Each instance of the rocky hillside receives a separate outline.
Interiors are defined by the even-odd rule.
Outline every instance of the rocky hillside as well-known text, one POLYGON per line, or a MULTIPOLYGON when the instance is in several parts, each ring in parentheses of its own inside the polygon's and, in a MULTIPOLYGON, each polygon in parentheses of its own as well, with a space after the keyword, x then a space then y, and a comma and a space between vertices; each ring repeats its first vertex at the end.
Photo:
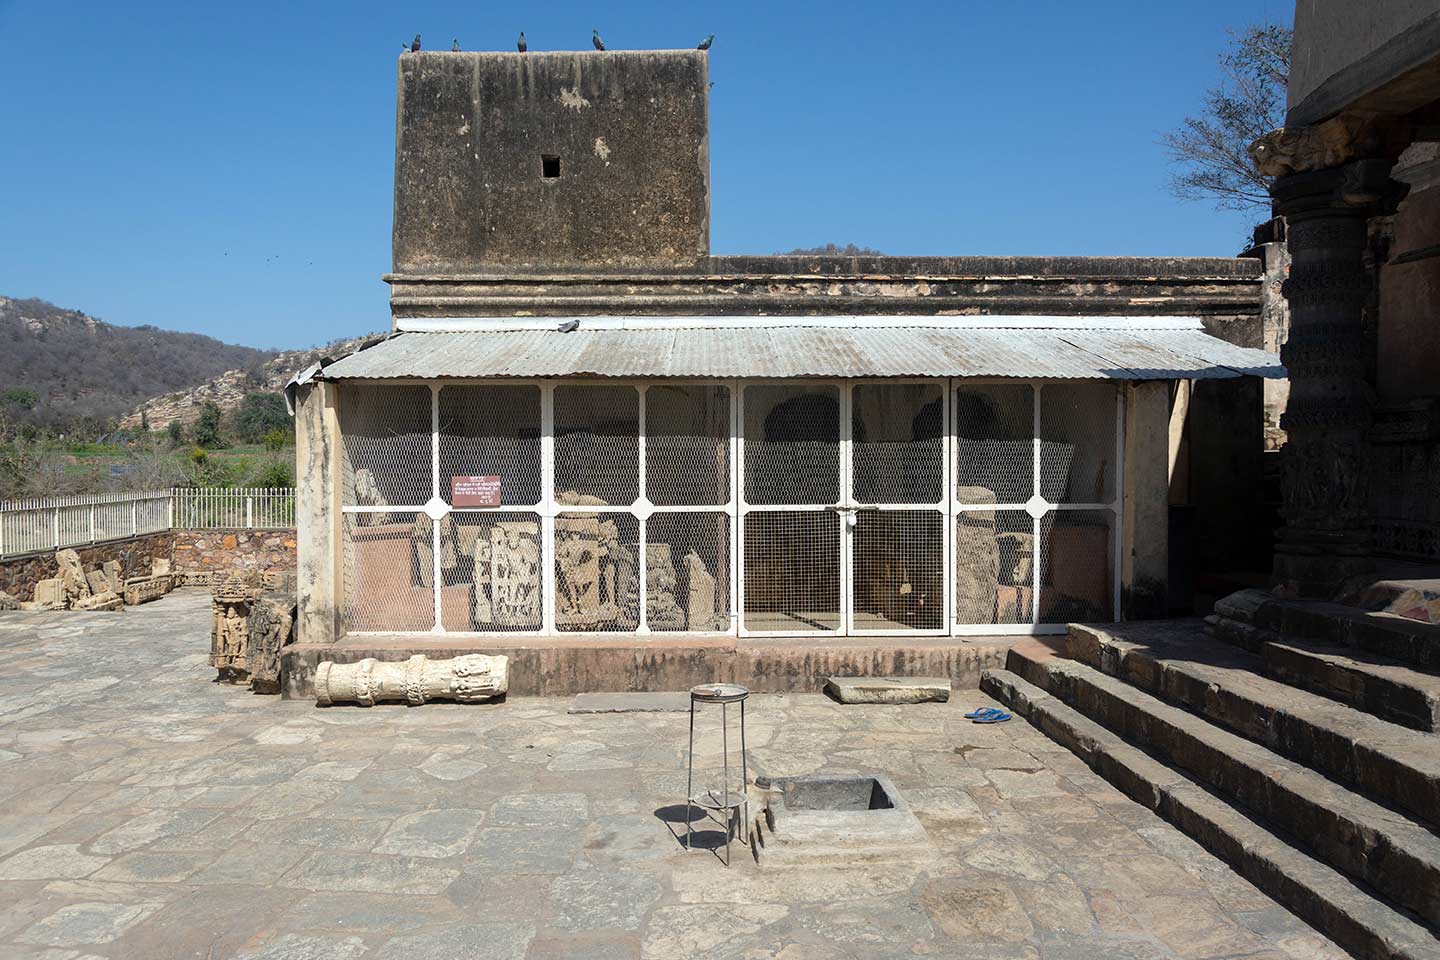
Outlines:
POLYGON ((111 325, 79 311, 62 308, 43 300, 0 297, 0 412, 10 423, 29 423, 61 430, 71 429, 100 430, 105 422, 119 418, 156 392, 184 389, 231 371, 260 370, 276 353, 230 344, 203 335, 162 330, 152 326, 127 327, 111 325))
POLYGON ((237 406, 246 394, 261 392, 280 392, 291 377, 324 356, 336 358, 350 354, 374 334, 359 338, 335 341, 322 347, 306 350, 275 353, 262 363, 244 368, 227 370, 203 382, 150 398, 132 409, 119 421, 122 428, 135 428, 141 424, 142 415, 152 430, 165 429, 173 419, 187 424, 197 418, 203 403, 212 402, 227 412, 237 406))

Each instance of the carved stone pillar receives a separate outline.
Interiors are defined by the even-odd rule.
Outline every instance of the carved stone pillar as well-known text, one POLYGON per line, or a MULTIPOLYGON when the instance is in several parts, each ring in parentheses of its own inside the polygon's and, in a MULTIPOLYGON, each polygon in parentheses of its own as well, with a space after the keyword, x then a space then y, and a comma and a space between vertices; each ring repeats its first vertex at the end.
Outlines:
POLYGON ((1291 315, 1289 338, 1281 352, 1290 380, 1290 398, 1281 424, 1289 439, 1282 452, 1284 526, 1276 547, 1275 572, 1277 593, 1330 597, 1348 577, 1371 570, 1368 485, 1368 436, 1375 398, 1368 378, 1371 350, 1364 312, 1371 285, 1365 269, 1366 222, 1388 189, 1389 160, 1361 160, 1346 165, 1281 176, 1271 188, 1278 212, 1286 218, 1292 265, 1284 289, 1291 315))

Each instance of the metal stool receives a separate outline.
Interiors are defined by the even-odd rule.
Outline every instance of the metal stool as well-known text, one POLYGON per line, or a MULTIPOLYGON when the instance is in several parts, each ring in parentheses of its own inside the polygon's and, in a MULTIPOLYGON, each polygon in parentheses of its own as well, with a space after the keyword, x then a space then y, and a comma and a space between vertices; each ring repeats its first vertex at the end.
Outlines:
POLYGON ((730 845, 737 821, 744 812, 740 822, 743 844, 749 845, 748 830, 750 811, 748 792, 748 763, 745 738, 745 702, 750 694, 748 689, 737 684, 713 683, 692 687, 690 691, 690 722, 687 790, 687 815, 686 849, 690 849, 692 833, 690 810, 695 806, 718 813, 724 812, 726 832, 726 867, 730 865, 730 845), (723 773, 722 788, 719 794, 711 787, 698 795, 694 789, 694 741, 696 704, 719 704, 722 709, 722 757, 723 773), (739 703, 740 768, 741 776, 738 789, 733 789, 730 773, 728 739, 728 705, 739 703))

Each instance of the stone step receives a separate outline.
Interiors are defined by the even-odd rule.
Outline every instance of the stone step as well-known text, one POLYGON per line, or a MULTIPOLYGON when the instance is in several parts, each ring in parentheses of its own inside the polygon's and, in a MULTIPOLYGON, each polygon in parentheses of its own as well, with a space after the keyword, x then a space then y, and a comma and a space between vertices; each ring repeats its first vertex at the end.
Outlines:
POLYGON ((1265 675, 1327 697, 1395 723, 1425 731, 1440 730, 1440 678, 1386 657, 1352 648, 1292 639, 1280 639, 1277 635, 1241 622, 1213 615, 1204 620, 1211 635, 1241 647, 1257 655, 1265 675))
POLYGON ((1244 651, 1172 622, 1122 624, 1103 630, 1073 624, 1066 643, 1069 655, 1226 728, 1394 808, 1435 825, 1440 825, 1440 736, 1402 727, 1335 701, 1259 675, 1244 651))
POLYGON ((1216 602, 1215 612, 1218 617, 1236 621, 1276 634, 1281 638, 1354 647, 1382 655, 1428 672, 1440 674, 1440 624, 1428 623, 1386 612, 1370 611, 1336 603, 1278 599, 1263 590, 1241 590, 1216 602))
POLYGON ((1059 657, 1039 643, 1013 647, 1010 656, 1010 669, 1130 742, 1185 771, 1294 838, 1316 856, 1341 871, 1366 882, 1431 923, 1440 925, 1440 838, 1429 829, 1247 739, 1227 731, 1079 661, 1059 657))
POLYGON ((1362 960, 1434 960, 1440 956, 1440 942, 1408 913, 1391 907, 1341 873, 1279 839, 1251 817, 1130 744, 1111 731, 1008 670, 989 669, 982 673, 981 688, 1078 756, 1105 779, 1182 830, 1270 896, 1362 960))

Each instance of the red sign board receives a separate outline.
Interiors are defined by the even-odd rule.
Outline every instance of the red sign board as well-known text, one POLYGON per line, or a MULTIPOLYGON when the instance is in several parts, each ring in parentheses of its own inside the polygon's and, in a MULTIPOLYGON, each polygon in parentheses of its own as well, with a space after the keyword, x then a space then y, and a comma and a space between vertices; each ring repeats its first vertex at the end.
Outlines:
POLYGON ((501 478, 497 476, 451 476, 451 505, 457 507, 492 507, 501 505, 501 478))

